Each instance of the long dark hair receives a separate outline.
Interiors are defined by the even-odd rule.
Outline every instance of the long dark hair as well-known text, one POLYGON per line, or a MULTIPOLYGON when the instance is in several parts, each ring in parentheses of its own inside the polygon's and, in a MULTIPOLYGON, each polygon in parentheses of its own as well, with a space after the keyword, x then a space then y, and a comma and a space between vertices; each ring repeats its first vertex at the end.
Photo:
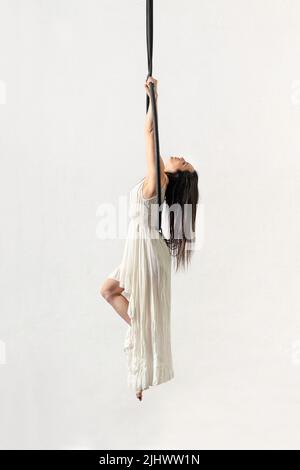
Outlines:
POLYGON ((198 175, 196 171, 191 172, 186 170, 184 171, 179 170, 174 173, 170 172, 166 172, 169 179, 165 194, 165 201, 168 206, 168 215, 169 219, 168 228, 169 233, 164 239, 175 262, 175 267, 176 271, 181 268, 185 269, 189 265, 193 251, 192 249, 195 242, 195 226, 197 206, 199 200, 198 179, 198 175))

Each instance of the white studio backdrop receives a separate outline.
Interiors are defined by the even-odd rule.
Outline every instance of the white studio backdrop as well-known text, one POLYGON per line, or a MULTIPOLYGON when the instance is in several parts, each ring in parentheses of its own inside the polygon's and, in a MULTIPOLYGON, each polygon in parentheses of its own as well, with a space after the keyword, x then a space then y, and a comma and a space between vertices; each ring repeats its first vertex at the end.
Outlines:
POLYGON ((98 0, 0 0, 0 152, 1 156, 0 197, 1 210, 0 255, 0 346, 0 445, 2 449, 144 449, 299 448, 300 325, 299 320, 299 252, 300 152, 299 133, 300 111, 300 3, 296 0, 160 0, 154 4, 154 75, 159 81, 159 125, 162 156, 183 155, 198 168, 204 212, 203 223, 204 242, 187 273, 172 274, 172 339, 175 379, 145 392, 142 404, 128 388, 123 342, 127 326, 99 295, 99 287, 109 272, 121 261, 124 239, 101 240, 97 235, 99 205, 109 202, 115 206, 144 175, 146 169, 143 127, 146 103, 144 83, 146 77, 145 0, 118 1, 98 0))

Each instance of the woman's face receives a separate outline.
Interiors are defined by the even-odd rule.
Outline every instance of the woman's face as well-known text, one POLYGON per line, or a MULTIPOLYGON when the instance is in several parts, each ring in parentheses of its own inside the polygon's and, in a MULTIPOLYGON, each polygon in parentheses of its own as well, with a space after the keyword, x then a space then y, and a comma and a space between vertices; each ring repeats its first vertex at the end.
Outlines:
POLYGON ((194 171, 194 167, 182 157, 173 156, 175 157, 170 157, 167 161, 165 165, 165 171, 169 172, 174 173, 179 170, 184 171, 188 171, 192 172, 194 171))

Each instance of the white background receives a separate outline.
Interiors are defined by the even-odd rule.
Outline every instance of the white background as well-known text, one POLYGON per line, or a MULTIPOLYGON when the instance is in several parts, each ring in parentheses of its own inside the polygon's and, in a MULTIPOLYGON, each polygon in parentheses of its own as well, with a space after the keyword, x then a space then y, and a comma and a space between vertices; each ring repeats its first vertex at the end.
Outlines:
POLYGON ((298 0, 163 0, 155 2, 154 76, 159 80, 159 123, 162 156, 183 155, 198 168, 204 213, 204 248, 195 254, 190 271, 172 276, 172 341, 175 379, 145 392, 142 404, 128 387, 123 342, 127 325, 99 295, 99 287, 109 272, 120 262, 124 240, 100 240, 97 236, 97 208, 105 202, 116 204, 144 175, 146 169, 143 127, 146 107, 144 84, 147 73, 145 30, 145 1, 73 0, 0 0, 0 131, 1 289, 0 440, 1 448, 108 449, 299 448, 300 325, 299 312, 300 93, 300 4, 298 0))

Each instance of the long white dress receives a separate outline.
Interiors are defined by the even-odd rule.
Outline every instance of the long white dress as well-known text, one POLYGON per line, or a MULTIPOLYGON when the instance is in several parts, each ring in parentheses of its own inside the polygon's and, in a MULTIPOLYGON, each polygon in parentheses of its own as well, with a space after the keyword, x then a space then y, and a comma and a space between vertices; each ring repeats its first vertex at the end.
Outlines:
MULTIPOLYGON (((157 195, 147 199, 143 197, 142 190, 144 179, 132 188, 129 194, 129 214, 130 218, 127 237, 121 263, 112 271, 108 277, 119 281, 119 286, 125 290, 121 293, 128 299, 128 314, 131 319, 131 325, 128 325, 124 342, 124 349, 127 358, 128 374, 128 386, 136 390, 145 390, 152 386, 171 380, 174 376, 171 343, 171 324, 170 320, 171 306, 171 256, 168 248, 162 236, 155 227, 158 215, 157 195)), ((166 187, 162 187, 162 202, 164 199, 166 187)))

